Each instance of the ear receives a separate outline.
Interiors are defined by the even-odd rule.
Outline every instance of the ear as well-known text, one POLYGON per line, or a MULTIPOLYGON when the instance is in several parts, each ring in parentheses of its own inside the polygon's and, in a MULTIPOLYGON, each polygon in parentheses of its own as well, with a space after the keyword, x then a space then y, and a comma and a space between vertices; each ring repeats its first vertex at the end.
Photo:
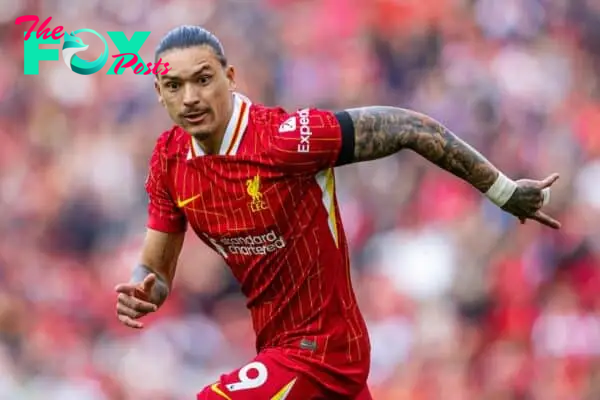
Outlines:
POLYGON ((154 84, 155 90, 157 94, 159 103, 164 107, 165 107, 165 103, 161 93, 160 87, 158 82, 158 78, 155 77, 154 84))
POLYGON ((229 85, 229 90, 232 91, 236 90, 237 87, 235 79, 235 70, 233 66, 229 65, 226 69, 226 75, 228 79, 229 85))

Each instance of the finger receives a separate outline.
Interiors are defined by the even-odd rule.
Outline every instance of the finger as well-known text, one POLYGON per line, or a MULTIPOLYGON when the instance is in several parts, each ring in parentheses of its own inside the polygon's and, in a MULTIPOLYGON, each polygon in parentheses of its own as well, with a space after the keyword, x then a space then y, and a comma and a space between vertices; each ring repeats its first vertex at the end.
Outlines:
POLYGON ((120 284, 116 285, 114 290, 118 293, 122 293, 128 295, 133 295, 137 286, 136 284, 128 283, 122 283, 124 284, 120 284))
POLYGON ((138 298, 121 293, 118 297, 118 302, 129 308, 136 310, 136 311, 148 313, 149 312, 153 312, 157 310, 157 306, 155 304, 142 300, 138 299, 138 298))
POLYGON ((121 303, 117 303, 117 315, 123 315, 131 318, 132 319, 137 319, 141 317, 146 314, 130 308, 121 303))
POLYGON ((148 313, 149 312, 153 312, 157 310, 157 306, 154 304, 140 299, 135 297, 126 295, 121 293, 118 297, 118 302, 129 308, 136 310, 136 311, 148 313))
POLYGON ((127 316, 123 315, 118 315, 118 318, 120 322, 127 326, 131 328, 138 329, 142 329, 144 324, 139 321, 134 320, 127 316))
POLYGON ((559 177, 559 175, 558 173, 554 173, 542 181, 540 183, 541 188, 547 188, 551 186, 559 177))
POLYGON ((149 293, 152 289, 155 283, 156 279, 156 275, 152 273, 148 275, 147 275, 142 284, 143 289, 142 290, 147 293, 149 293))
POLYGON ((549 216, 543 212, 539 211, 531 217, 530 218, 542 224, 550 227, 555 229, 559 229, 561 226, 560 222, 549 216))

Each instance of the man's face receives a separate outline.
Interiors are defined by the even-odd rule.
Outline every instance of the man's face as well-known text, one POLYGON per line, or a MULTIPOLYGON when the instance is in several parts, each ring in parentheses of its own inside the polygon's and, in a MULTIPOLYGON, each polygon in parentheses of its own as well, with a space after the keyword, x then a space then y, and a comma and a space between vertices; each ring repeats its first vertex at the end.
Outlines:
POLYGON ((170 50, 160 55, 164 62, 169 64, 171 70, 165 75, 158 75, 155 85, 160 101, 166 108, 172 120, 190 134, 199 140, 203 141, 225 131, 232 108, 232 92, 235 88, 234 71, 230 65, 224 69, 211 46, 195 46, 190 48, 170 50))

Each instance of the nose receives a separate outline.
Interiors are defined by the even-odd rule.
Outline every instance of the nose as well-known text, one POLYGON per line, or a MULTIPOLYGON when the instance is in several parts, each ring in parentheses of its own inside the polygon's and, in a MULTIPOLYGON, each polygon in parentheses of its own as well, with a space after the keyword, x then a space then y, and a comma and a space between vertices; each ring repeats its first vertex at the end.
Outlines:
POLYGON ((200 101, 200 96, 199 91, 195 89, 194 85, 190 85, 188 84, 184 86, 183 102, 186 107, 189 107, 197 105, 200 101))

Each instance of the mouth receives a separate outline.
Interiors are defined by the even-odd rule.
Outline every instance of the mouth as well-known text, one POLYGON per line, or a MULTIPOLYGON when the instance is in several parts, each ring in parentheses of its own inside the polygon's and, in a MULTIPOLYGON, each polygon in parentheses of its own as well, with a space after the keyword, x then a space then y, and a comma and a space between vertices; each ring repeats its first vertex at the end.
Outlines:
POLYGON ((199 112, 191 112, 183 114, 183 118, 188 122, 191 124, 198 124, 204 121, 205 117, 207 116, 208 112, 203 112, 197 111, 199 112))

